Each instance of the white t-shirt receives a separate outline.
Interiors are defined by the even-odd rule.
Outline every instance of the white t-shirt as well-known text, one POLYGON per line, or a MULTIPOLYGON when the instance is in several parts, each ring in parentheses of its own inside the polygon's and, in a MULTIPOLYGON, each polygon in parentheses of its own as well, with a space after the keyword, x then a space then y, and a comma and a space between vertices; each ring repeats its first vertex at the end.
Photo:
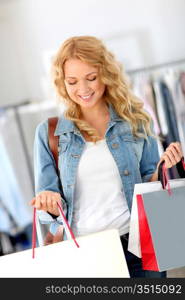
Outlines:
POLYGON ((96 144, 92 142, 86 142, 86 145, 81 157, 78 168, 77 173, 76 183, 74 197, 74 205, 72 227, 75 236, 81 236, 107 229, 111 229, 115 228, 119 230, 120 235, 128 233, 129 229, 130 214, 125 197, 119 172, 117 166, 111 153, 109 150, 105 139, 104 139, 97 142, 96 144))

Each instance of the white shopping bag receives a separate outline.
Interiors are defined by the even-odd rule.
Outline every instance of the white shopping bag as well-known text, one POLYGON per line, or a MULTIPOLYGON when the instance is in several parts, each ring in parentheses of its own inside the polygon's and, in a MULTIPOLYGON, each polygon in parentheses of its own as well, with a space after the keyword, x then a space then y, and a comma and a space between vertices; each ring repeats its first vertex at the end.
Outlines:
MULTIPOLYGON (((139 235, 139 226, 138 217, 137 202, 136 195, 150 192, 159 191, 162 189, 161 183, 160 181, 157 181, 153 182, 149 182, 137 184, 135 184, 133 198, 132 209, 131 211, 130 226, 129 234, 128 251, 141 258, 140 238, 139 235)), ((185 185, 185 179, 172 179, 174 180, 169 180, 169 183, 171 188, 180 187, 185 185)))
POLYGON ((118 231, 113 229, 77 238, 76 240, 79 245, 78 249, 72 239, 46 246, 39 247, 35 249, 35 259, 32 258, 32 250, 27 250, 7 255, 0 257, 0 278, 5 277, 16 277, 23 278, 28 277, 32 278, 38 277, 49 278, 56 277, 65 278, 72 277, 76 278, 83 277, 81 278, 96 277, 94 278, 103 277, 110 277, 128 278, 129 274, 123 250, 118 231))
POLYGON ((28 277, 49 277, 47 278, 56 277, 65 278, 72 277, 76 278, 81 277, 85 278, 92 277, 117 277, 126 278, 130 277, 118 230, 114 229, 104 231, 77 238, 75 238, 59 204, 61 216, 69 240, 36 248, 35 249, 36 233, 36 211, 34 208, 33 235, 33 249, 27 250, 12 254, 7 255, 0 257, 0 277, 17 277, 21 278, 28 277))

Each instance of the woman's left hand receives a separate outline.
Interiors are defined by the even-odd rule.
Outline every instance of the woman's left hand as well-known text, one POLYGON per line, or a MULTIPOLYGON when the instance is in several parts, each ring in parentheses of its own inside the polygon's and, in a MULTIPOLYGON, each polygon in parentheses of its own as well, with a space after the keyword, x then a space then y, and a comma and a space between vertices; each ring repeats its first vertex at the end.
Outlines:
POLYGON ((165 161, 165 166, 166 168, 170 168, 174 166, 182 159, 183 155, 182 148, 181 149, 181 144, 178 142, 173 142, 167 147, 165 151, 161 157, 161 158, 157 166, 157 170, 158 168, 158 167, 162 161, 165 161))

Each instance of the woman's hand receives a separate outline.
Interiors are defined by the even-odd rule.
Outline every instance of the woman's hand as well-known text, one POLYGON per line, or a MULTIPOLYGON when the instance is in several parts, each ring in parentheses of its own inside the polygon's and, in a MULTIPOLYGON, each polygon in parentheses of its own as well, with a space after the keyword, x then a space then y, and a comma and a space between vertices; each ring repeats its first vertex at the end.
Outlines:
POLYGON ((161 162, 163 161, 165 162, 165 166, 166 168, 170 168, 176 165, 182 159, 183 155, 181 146, 179 142, 175 142, 173 143, 172 143, 167 147, 165 151, 162 155, 159 162, 158 162, 156 171, 155 172, 151 177, 149 181, 157 181, 158 179, 158 168, 161 162))
POLYGON ((51 191, 42 191, 33 198, 30 202, 31 205, 36 207, 37 210, 42 210, 50 213, 56 216, 59 216, 59 210, 57 204, 58 203, 62 204, 61 203, 61 197, 60 193, 55 192, 51 191))
POLYGON ((165 163, 165 167, 167 168, 170 168, 174 166, 182 159, 183 155, 181 146, 179 142, 175 142, 173 143, 172 143, 167 147, 165 151, 161 157, 161 158, 157 166, 157 170, 162 161, 166 162, 165 163))

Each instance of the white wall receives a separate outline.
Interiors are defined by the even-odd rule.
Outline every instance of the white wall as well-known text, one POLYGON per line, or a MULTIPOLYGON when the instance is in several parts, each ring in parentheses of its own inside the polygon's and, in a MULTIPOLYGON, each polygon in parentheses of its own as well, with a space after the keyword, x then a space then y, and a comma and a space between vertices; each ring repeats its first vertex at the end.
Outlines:
POLYGON ((103 39, 110 48, 116 53, 118 57, 124 64, 127 69, 179 59, 185 57, 185 41, 184 37, 185 19, 185 0, 179 0, 97 0, 0 0, 0 67, 1 71, 0 76, 0 106, 10 103, 17 102, 26 98, 45 99, 46 95, 49 91, 43 89, 43 84, 47 84, 47 70, 44 64, 44 58, 47 52, 55 51, 62 42, 67 38, 74 35, 94 35, 103 39))

